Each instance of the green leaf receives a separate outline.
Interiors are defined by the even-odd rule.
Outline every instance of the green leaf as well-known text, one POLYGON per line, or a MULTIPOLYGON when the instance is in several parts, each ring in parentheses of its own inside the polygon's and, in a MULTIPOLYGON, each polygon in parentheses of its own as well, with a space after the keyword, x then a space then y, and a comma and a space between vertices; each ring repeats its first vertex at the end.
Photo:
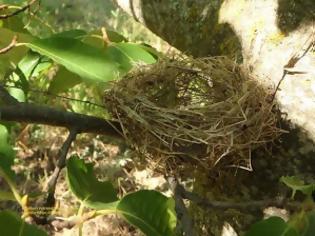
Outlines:
POLYGON ((78 29, 74 29, 74 30, 65 31, 55 34, 54 37, 72 38, 76 38, 79 39, 87 35, 87 32, 83 30, 78 29))
MULTIPOLYGON (((102 31, 100 30, 96 30, 92 31, 84 37, 82 39, 83 42, 98 48, 103 48, 103 49, 107 46, 107 42, 105 42, 103 38, 102 31)), ((106 29, 106 31, 108 38, 110 42, 114 42, 116 43, 121 42, 128 41, 126 38, 116 32, 109 30, 106 29)))
POLYGON ((167 197, 160 193, 156 191, 150 190, 141 190, 134 193, 129 194, 122 198, 118 204, 117 208, 117 212, 123 216, 127 221, 140 229, 144 233, 149 236, 169 236, 174 235, 174 230, 176 226, 176 217, 174 207, 175 205, 173 199, 167 197))
POLYGON ((29 89, 29 84, 28 79, 31 77, 38 77, 42 72, 47 70, 52 66, 52 62, 47 58, 37 53, 30 50, 29 50, 27 54, 25 56, 18 64, 13 74, 13 81, 15 81, 15 85, 21 86, 26 95, 28 93, 29 89))
POLYGON ((27 31, 23 22, 23 16, 21 15, 17 15, 17 16, 6 18, 8 19, 1 20, 2 24, 2 27, 5 28, 12 30, 12 31, 27 34, 29 34, 29 32, 27 31))
POLYGON ((281 183, 282 182, 290 188, 292 189, 292 193, 291 198, 293 199, 296 193, 296 191, 300 191, 306 195, 310 196, 315 189, 315 184, 305 184, 304 181, 299 178, 295 176, 282 176, 280 179, 281 183))
POLYGON ((93 165, 90 163, 85 163, 77 157, 72 156, 67 162, 67 180, 71 190, 77 198, 79 198, 85 205, 94 209, 112 209, 116 206, 118 198, 117 197, 117 193, 114 188, 112 184, 108 181, 103 181, 105 182, 98 181, 93 172, 93 165))
POLYGON ((4 191, 0 190, 0 201, 6 201, 10 200, 12 201, 16 201, 16 200, 13 193, 11 192, 4 191))
POLYGON ((4 125, 0 125, 0 175, 3 174, 7 175, 9 178, 13 179, 15 175, 13 171, 11 169, 12 164, 13 166, 14 160, 14 152, 12 147, 8 142, 8 133, 7 129, 4 125))
POLYGON ((270 218, 260 221, 251 226, 250 230, 244 235, 246 236, 298 236, 298 234, 295 229, 288 225, 284 220, 279 217, 270 217, 270 218))
POLYGON ((61 66, 58 71, 56 75, 50 83, 48 91, 53 94, 57 94, 62 92, 66 92, 69 89, 82 82, 82 79, 77 75, 69 71, 63 67, 61 66))
POLYGON ((108 37, 111 43, 112 42, 116 42, 114 43, 123 42, 127 42, 128 40, 122 35, 114 31, 108 30, 106 28, 106 32, 108 37))
POLYGON ((32 76, 36 77, 41 71, 47 69, 52 64, 49 62, 47 62, 47 57, 46 60, 43 60, 43 56, 35 52, 29 51, 27 54, 18 64, 19 69, 21 70, 26 78, 27 79, 31 76, 32 76), (43 65, 39 66, 40 64, 44 64, 44 67, 43 65), (41 62, 44 61, 46 62, 41 62))
POLYGON ((101 82, 109 81, 114 79, 114 74, 118 72, 117 65, 103 50, 96 48, 84 43, 77 39, 64 37, 53 37, 45 39, 38 39, 30 43, 25 44, 33 50, 39 53, 48 57, 67 68, 70 71, 79 75, 83 79, 101 82))
POLYGON ((315 234, 315 212, 313 211, 309 213, 308 212, 307 217, 308 225, 303 234, 301 235, 304 236, 314 236, 315 234))
POLYGON ((111 58, 118 63, 121 74, 124 74, 131 70, 137 63, 151 64, 156 62, 156 59, 147 51, 140 45, 129 43, 111 43, 106 49, 106 54, 111 58))
POLYGON ((149 52, 145 49, 145 46, 131 43, 126 43, 122 42, 120 43, 113 44, 109 47, 114 47, 121 51, 124 55, 128 57, 132 64, 133 63, 142 62, 148 64, 152 64, 156 62, 156 58, 149 52))
POLYGON ((9 91, 10 95, 17 99, 20 102, 25 102, 25 94, 23 90, 18 88, 8 88, 8 93, 9 91))
POLYGON ((33 225, 31 225, 23 221, 16 213, 9 211, 1 211, 0 214, 0 229, 1 235, 6 236, 47 236, 47 235, 44 231, 33 225))

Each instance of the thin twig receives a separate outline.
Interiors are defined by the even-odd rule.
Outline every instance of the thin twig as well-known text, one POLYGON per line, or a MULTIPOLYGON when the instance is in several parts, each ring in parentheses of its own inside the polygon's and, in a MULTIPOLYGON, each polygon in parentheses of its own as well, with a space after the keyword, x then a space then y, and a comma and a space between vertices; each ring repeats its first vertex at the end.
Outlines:
POLYGON ((84 222, 88 221, 88 220, 93 218, 96 216, 96 212, 94 211, 90 211, 81 216, 74 216, 67 218, 69 219, 52 218, 50 221, 51 225, 52 225, 58 230, 63 230, 61 229, 67 228, 69 229, 84 222))
POLYGON ((55 203, 55 197, 54 197, 57 181, 61 171, 65 166, 66 164, 66 158, 70 147, 72 142, 75 140, 76 136, 78 133, 78 129, 75 127, 69 130, 69 134, 63 145, 60 150, 58 156, 58 162, 52 175, 51 176, 47 185, 48 191, 48 196, 46 200, 45 206, 48 207, 53 207, 55 203))
POLYGON ((223 210, 233 209, 243 211, 254 211, 262 209, 271 206, 282 208, 294 209, 295 210, 301 207, 301 202, 292 202, 294 201, 289 202, 284 198, 274 199, 270 199, 254 201, 234 202, 218 201, 214 201, 206 199, 201 197, 197 194, 192 192, 186 191, 182 185, 178 184, 177 189, 178 187, 178 194, 184 199, 190 200, 192 202, 205 209, 205 208, 214 210, 218 210, 225 211, 223 210))
MULTIPOLYGON (((292 70, 298 61, 304 57, 314 45, 315 43, 314 39, 312 39, 313 36, 311 35, 309 39, 306 41, 310 40, 312 40, 311 41, 308 46, 303 52, 300 56, 296 53, 292 56, 284 67, 283 73, 281 78, 278 83, 274 92, 272 95, 272 97, 271 101, 274 101, 276 95, 278 91, 280 86, 284 80, 287 74, 299 74, 302 72, 298 72, 292 71, 292 70)), ((302 73, 304 73, 303 71, 302 73)))
POLYGON ((17 15, 27 10, 37 1, 39 0, 31 0, 28 4, 23 7, 22 7, 19 9, 11 13, 7 14, 0 15, 0 19, 6 19, 17 15))
POLYGON ((14 48, 17 43, 17 37, 16 35, 14 36, 13 37, 9 45, 1 49, 0 50, 0 54, 4 54, 11 50, 13 48, 14 48))
MULTIPOLYGON (((36 93, 36 94, 40 93, 45 95, 48 96, 60 99, 65 100, 82 103, 84 103, 84 104, 96 107, 105 108, 105 109, 108 108, 104 105, 86 100, 83 100, 70 97, 65 96, 52 93, 48 91, 45 91, 34 89, 29 88, 28 91, 28 92, 32 93, 36 93)), ((7 85, 3 83, 0 83, 0 86, 2 86, 5 88, 13 88, 24 89, 20 86, 15 86, 7 85)))

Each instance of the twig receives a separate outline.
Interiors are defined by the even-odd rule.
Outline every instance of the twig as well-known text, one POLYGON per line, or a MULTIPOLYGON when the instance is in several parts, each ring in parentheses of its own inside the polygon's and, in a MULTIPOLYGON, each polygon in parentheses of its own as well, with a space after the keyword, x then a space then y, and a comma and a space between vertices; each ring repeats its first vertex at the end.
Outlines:
POLYGON ((178 234, 188 236, 192 236, 196 235, 194 228, 193 221, 190 216, 183 201, 182 188, 183 188, 178 182, 175 178, 171 177, 167 179, 169 183, 174 195, 175 205, 175 209, 177 217, 177 221, 176 230, 178 234))
POLYGON ((54 197, 57 181, 61 171, 65 166, 66 164, 66 158, 70 147, 72 142, 75 140, 76 136, 78 133, 78 131, 76 127, 69 129, 69 134, 63 145, 60 150, 58 156, 58 162, 52 175, 51 176, 47 185, 48 192, 48 196, 46 200, 45 207, 53 207, 55 203, 55 197, 54 197))
POLYGON ((0 85, 0 98, 2 101, 3 102, 7 105, 15 105, 19 103, 17 99, 16 99, 8 93, 8 92, 4 87, 0 85))
MULTIPOLYGON (((48 91, 44 91, 35 89, 31 89, 29 87, 27 91, 31 93, 36 93, 36 94, 40 93, 45 95, 48 96, 60 99, 65 100, 82 103, 92 106, 106 109, 106 106, 104 105, 86 100, 77 99, 70 97, 65 96, 52 93, 48 91)), ((15 86, 5 85, 4 83, 0 83, 0 86, 2 86, 5 88, 15 88, 22 89, 21 86, 15 86)), ((17 68, 18 70, 18 67, 17 68)))
MULTIPOLYGON (((22 7, 19 9, 11 13, 7 14, 0 15, 0 19, 6 19, 17 15, 29 9, 31 6, 32 5, 37 1, 39 0, 31 0, 28 4, 23 7, 22 7)), ((3 9, 2 7, 1 11, 3 9)))
POLYGON ((295 66, 297 62, 305 56, 309 50, 313 47, 315 43, 313 39, 311 38, 314 36, 310 36, 310 37, 307 41, 310 39, 311 39, 311 41, 308 46, 299 57, 298 53, 297 53, 291 57, 287 63, 284 67, 283 74, 277 85, 275 90, 273 94, 272 93, 272 97, 271 101, 273 101, 275 98, 276 94, 278 91, 280 86, 284 80, 287 74, 297 74, 302 72, 297 72, 290 70, 295 66))
POLYGON ((96 212, 95 211, 91 211, 86 213, 81 216, 74 216, 70 217, 67 219, 55 218, 55 217, 49 220, 52 226, 54 226, 57 230, 61 230, 65 228, 71 228, 84 222, 95 217, 96 216, 96 212))
POLYGON ((1 49, 0 50, 0 54, 4 54, 11 50, 17 43, 17 37, 16 35, 14 36, 13 37, 9 45, 1 49))
POLYGON ((295 210, 301 207, 301 204, 298 202, 288 202, 285 198, 273 199, 262 200, 254 201, 234 202, 218 201, 210 201, 207 199, 203 198, 196 194, 185 190, 183 186, 178 184, 178 193, 183 199, 187 199, 201 207, 216 210, 220 210, 222 211, 230 209, 234 209, 242 211, 248 211, 252 210, 254 211, 265 208, 271 206, 282 208, 294 209, 295 210))
POLYGON ((103 28, 102 26, 101 30, 102 34, 102 38, 105 44, 110 44, 111 42, 109 39, 108 35, 104 26, 103 28))

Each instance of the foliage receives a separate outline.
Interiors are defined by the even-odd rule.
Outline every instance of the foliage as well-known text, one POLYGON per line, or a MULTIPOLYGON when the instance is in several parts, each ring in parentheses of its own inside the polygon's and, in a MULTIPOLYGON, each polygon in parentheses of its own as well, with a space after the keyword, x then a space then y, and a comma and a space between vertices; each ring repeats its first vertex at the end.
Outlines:
MULTIPOLYGON (((22 34, 18 29, 17 25, 23 25, 22 18, 16 17, 14 24, 8 24, 6 20, 2 21, 0 32, 5 40, 0 42, 0 47, 5 47, 14 35, 19 35, 18 47, 6 54, 0 55, 1 67, 1 77, 5 78, 3 82, 5 86, 9 86, 11 94, 20 101, 31 100, 42 102, 32 95, 33 88, 45 89, 50 93, 59 93, 67 91, 82 82, 86 87, 103 86, 106 82, 117 79, 126 73, 139 63, 155 63, 156 59, 155 51, 151 48, 146 46, 127 42, 123 36, 111 31, 107 31, 108 40, 112 40, 116 42, 102 40, 102 35, 97 35, 95 31, 90 33, 80 30, 74 30, 61 32, 42 39, 32 35, 22 28, 22 34), (47 80, 48 75, 54 68, 58 68, 51 80, 47 80), (13 66, 10 69, 10 62, 13 66)), ((156 191, 142 190, 130 194, 118 199, 117 193, 114 187, 109 181, 101 182, 94 175, 93 166, 76 157, 71 157, 67 163, 67 179, 71 190, 84 206, 97 210, 96 215, 103 214, 116 213, 148 235, 173 235, 176 222, 173 200, 156 191), (142 207, 138 208, 141 203, 142 207)), ((0 175, 5 179, 13 193, 1 192, 1 200, 14 200, 18 202, 24 211, 23 218, 28 216, 27 196, 22 196, 15 184, 14 172, 10 169, 15 159, 12 147, 8 142, 8 129, 1 124, 0 129, 0 150, 1 154, 0 165, 0 175)), ((30 226, 12 212, 2 211, 0 215, 0 224, 12 225, 12 227, 6 227, 8 231, 5 235, 47 235, 34 226, 30 226)))
POLYGON ((301 191, 304 194, 309 196, 314 192, 315 188, 315 184, 305 184, 305 182, 297 177, 295 176, 284 176, 279 180, 282 182, 287 186, 292 189, 292 193, 291 197, 292 199, 294 198, 297 191, 301 191))
POLYGON ((44 231, 33 225, 24 222, 16 213, 9 211, 1 211, 0 214, 0 222, 1 234, 4 235, 9 235, 16 236, 14 235, 25 236, 47 236, 47 235, 44 231))
MULTIPOLYGON (((61 106, 56 101, 45 96, 38 96, 40 92, 51 95, 59 95, 69 91, 80 100, 87 97, 88 92, 93 93, 93 99, 100 101, 102 92, 109 82, 120 78, 138 65, 155 63, 160 54, 149 46, 130 42, 124 37, 116 32, 108 30, 94 30, 90 32, 82 30, 64 30, 58 33, 53 29, 42 34, 43 38, 39 37, 35 30, 30 25, 38 24, 39 19, 30 15, 27 21, 20 15, 6 19, 0 21, 0 48, 4 48, 9 45, 14 36, 18 36, 18 43, 5 54, 0 54, 0 70, 1 84, 7 87, 11 95, 21 102, 35 102, 40 104, 47 103, 56 107, 61 106)), ((82 208, 88 208, 95 216, 111 214, 117 214, 126 221, 138 228, 145 234, 151 236, 174 236, 177 222, 174 199, 153 190, 139 190, 120 197, 114 183, 108 181, 101 181, 97 178, 92 164, 84 161, 75 155, 67 160, 67 178, 68 186, 81 204, 82 208)), ((20 205, 23 213, 21 217, 12 211, 0 211, 0 221, 1 235, 47 235, 44 231, 35 226, 25 222, 25 218, 30 215, 29 203, 28 201, 30 193, 25 193, 16 186, 16 175, 12 170, 12 166, 15 160, 15 153, 9 135, 15 124, 2 123, 0 127, 0 176, 8 185, 10 191, 0 191, 0 200, 15 202, 20 205)), ((245 235, 250 236, 270 235, 275 236, 293 236, 297 235, 308 236, 315 234, 315 219, 314 206, 310 206, 311 210, 305 209, 287 222, 277 217, 273 217, 254 224, 245 235)), ((306 184, 294 176, 292 177, 282 177, 281 181, 293 190, 292 199, 297 191, 310 196, 314 191, 314 184, 306 184)), ((62 108, 76 111, 81 109, 74 102, 62 107, 62 108)), ((163 99, 169 99, 165 95, 163 99)), ((92 108, 94 114, 96 109, 92 108)))
MULTIPOLYGON (((260 221, 251 226, 250 230, 244 236, 261 236, 265 235, 276 236, 309 236, 315 234, 314 222, 315 218, 315 207, 313 199, 307 199, 302 205, 303 210, 299 213, 297 213, 291 217, 289 221, 285 222, 282 218, 278 217, 272 217, 260 221)), ((299 191, 309 198, 314 191, 314 183, 310 184, 305 184, 303 180, 302 180, 296 176, 282 176, 279 180, 292 189, 292 194, 291 199, 293 199, 295 195, 296 191, 299 191)))
POLYGON ((176 223, 176 217, 174 209, 174 203, 173 199, 165 197, 164 195, 156 191, 150 190, 141 190, 127 195, 119 200, 117 197, 117 193, 109 181, 101 182, 96 179, 93 173, 93 169, 92 165, 81 160, 76 157, 72 157, 68 160, 67 167, 67 179, 72 192, 81 200, 82 204, 97 210, 95 214, 103 214, 116 213, 120 215, 128 222, 134 225, 143 231, 146 235, 155 236, 170 236, 174 234, 174 230, 176 223))
POLYGON ((298 235, 296 231, 296 230, 291 227, 282 219, 278 217, 271 217, 267 219, 259 222, 253 225, 249 231, 244 235, 247 236, 262 236, 266 235, 273 236, 296 236, 298 235))
POLYGON ((111 205, 116 205, 116 201, 118 200, 116 191, 111 183, 107 181, 103 182, 98 181, 93 172, 93 166, 90 164, 85 164, 84 161, 74 157, 72 157, 68 160, 67 167, 67 180, 72 192, 81 200, 83 204, 90 207, 94 209, 104 209, 111 208, 111 205))

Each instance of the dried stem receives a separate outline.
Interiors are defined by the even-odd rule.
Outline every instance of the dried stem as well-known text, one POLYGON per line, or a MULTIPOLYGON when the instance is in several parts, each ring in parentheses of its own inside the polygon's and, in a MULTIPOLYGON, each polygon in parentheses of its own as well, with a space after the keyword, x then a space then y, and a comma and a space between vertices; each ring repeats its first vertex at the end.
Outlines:
MULTIPOLYGON (((280 86, 286 77, 286 75, 291 74, 291 75, 294 74, 305 73, 291 70, 294 68, 298 61, 300 61, 311 49, 315 44, 315 40, 313 39, 313 35, 311 35, 309 39, 307 41, 311 40, 308 45, 308 47, 300 52, 300 56, 299 53, 299 52, 294 54, 289 60, 285 66, 284 67, 283 73, 281 78, 278 83, 272 96, 272 101, 274 100, 277 93, 280 87, 280 86)), ((307 42, 306 43, 307 45, 307 42)))
POLYGON ((6 53, 16 46, 17 42, 17 37, 16 35, 14 36, 13 37, 9 45, 1 49, 0 50, 0 54, 4 54, 6 53))

